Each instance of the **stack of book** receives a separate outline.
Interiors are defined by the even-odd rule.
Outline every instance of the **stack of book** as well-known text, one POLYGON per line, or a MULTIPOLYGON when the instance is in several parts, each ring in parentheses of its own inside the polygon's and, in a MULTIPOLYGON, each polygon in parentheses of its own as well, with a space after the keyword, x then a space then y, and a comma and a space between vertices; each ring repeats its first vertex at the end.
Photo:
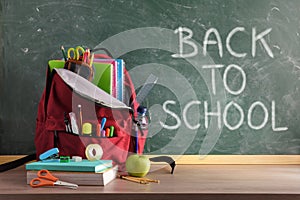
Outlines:
POLYGON ((109 183, 117 177, 118 166, 113 166, 111 160, 102 160, 94 161, 82 160, 81 162, 77 162, 73 161, 67 163, 55 162, 47 162, 39 161, 26 164, 27 176, 27 184, 29 184, 32 179, 37 177, 37 172, 42 169, 46 169, 50 171, 52 175, 63 181, 73 183, 79 185, 85 185, 104 186, 109 183))

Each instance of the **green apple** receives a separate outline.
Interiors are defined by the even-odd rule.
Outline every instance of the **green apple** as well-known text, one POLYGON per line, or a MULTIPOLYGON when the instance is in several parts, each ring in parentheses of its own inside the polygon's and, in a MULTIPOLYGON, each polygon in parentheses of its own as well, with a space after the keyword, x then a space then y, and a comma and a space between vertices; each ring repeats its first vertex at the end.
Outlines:
POLYGON ((126 169, 129 174, 129 175, 139 177, 143 177, 149 172, 150 168, 150 161, 146 156, 135 154, 133 154, 128 157, 126 161, 126 169))

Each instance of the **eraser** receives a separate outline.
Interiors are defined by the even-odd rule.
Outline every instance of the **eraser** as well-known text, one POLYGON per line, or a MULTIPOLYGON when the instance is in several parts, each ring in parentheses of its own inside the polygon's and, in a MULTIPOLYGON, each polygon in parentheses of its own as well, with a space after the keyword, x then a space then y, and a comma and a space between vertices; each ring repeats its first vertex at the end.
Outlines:
POLYGON ((82 157, 78 156, 72 156, 72 160, 75 162, 81 162, 82 161, 82 157))

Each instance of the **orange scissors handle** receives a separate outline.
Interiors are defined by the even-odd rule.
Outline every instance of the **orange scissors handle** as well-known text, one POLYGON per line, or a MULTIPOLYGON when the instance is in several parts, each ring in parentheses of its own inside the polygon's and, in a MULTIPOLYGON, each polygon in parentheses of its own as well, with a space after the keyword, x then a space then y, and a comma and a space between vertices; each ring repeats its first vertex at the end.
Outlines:
POLYGON ((38 174, 38 178, 35 178, 30 181, 30 186, 34 188, 38 187, 47 186, 54 186, 56 185, 61 186, 65 186, 73 189, 77 189, 78 185, 76 184, 61 181, 60 182, 58 178, 53 176, 48 170, 44 169, 39 171, 38 170, 37 176, 38 174))
POLYGON ((37 175, 39 178, 49 180, 54 182, 58 180, 58 178, 53 176, 48 170, 44 169, 43 169, 39 171, 38 171, 37 175))
POLYGON ((54 186, 54 183, 56 183, 52 181, 39 178, 35 178, 30 181, 30 186, 34 188, 38 187, 47 186, 54 186))

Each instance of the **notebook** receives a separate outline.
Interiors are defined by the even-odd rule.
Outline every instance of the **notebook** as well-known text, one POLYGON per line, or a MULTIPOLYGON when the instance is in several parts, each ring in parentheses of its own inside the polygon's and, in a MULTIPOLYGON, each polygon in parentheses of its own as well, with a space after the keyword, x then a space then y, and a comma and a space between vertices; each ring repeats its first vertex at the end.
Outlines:
POLYGON ((111 91, 112 91, 111 95, 116 98, 117 98, 118 89, 117 84, 117 75, 118 65, 117 61, 116 61, 113 59, 94 59, 94 63, 110 64, 112 65, 111 78, 111 88, 112 86, 111 91))
POLYGON ((112 167, 112 160, 107 160, 89 161, 85 159, 81 161, 83 162, 78 162, 72 161, 67 163, 53 162, 45 162, 39 161, 26 164, 26 170, 38 170, 45 169, 53 171, 64 171, 91 172, 99 172, 107 169, 112 167))
POLYGON ((112 83, 113 77, 113 65, 109 63, 101 63, 95 62, 93 63, 94 71, 94 77, 92 83, 94 84, 109 94, 112 95, 112 89, 113 81, 112 83))
POLYGON ((113 80, 112 85, 116 92, 116 94, 112 93, 114 97, 123 102, 124 86, 124 63, 123 59, 94 59, 94 62, 105 63, 110 63, 114 65, 113 71, 112 74, 113 80))

